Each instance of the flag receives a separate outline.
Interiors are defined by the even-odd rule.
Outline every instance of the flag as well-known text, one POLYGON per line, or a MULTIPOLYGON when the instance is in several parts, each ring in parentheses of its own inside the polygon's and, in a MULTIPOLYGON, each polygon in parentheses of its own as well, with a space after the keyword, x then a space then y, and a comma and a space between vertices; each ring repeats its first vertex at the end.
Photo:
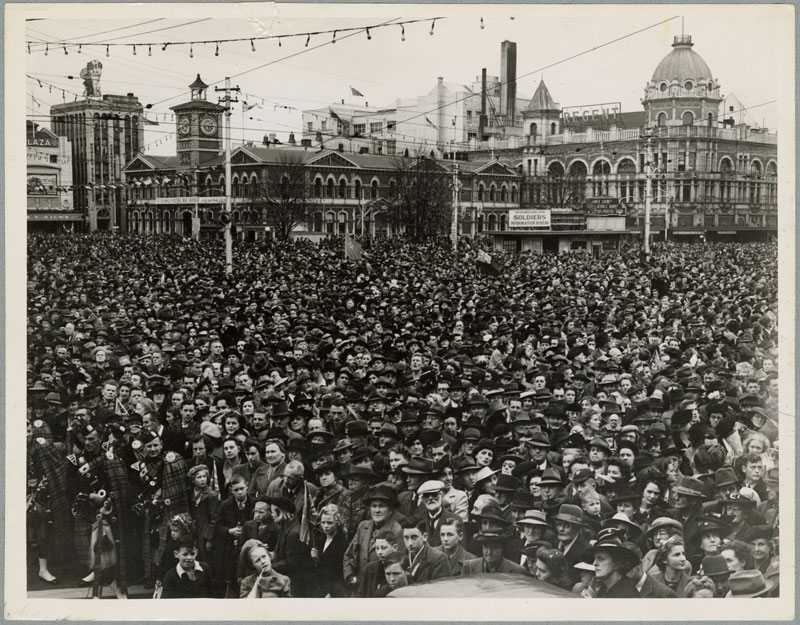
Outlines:
POLYGON ((332 118, 338 121, 341 121, 341 119, 337 113, 331 108, 329 108, 329 111, 332 118))
POLYGON ((300 523, 299 534, 299 540, 306 545, 311 544, 312 538, 311 517, 313 504, 312 503, 306 482, 304 480, 304 500, 300 523))
POLYGON ((360 260, 363 254, 363 250, 362 245, 348 234, 345 234, 345 256, 346 260, 360 260))
POLYGON ((249 105, 246 101, 243 101, 243 112, 249 111, 257 106, 257 104, 253 104, 249 105))
POLYGON ((485 251, 479 249, 477 256, 476 268, 484 275, 491 275, 495 276, 500 274, 502 269, 502 265, 494 259, 485 251))
POLYGON ((425 120, 427 124, 434 128, 439 128, 426 116, 425 115, 425 120))
POLYGON ((159 122, 155 120, 151 120, 146 117, 143 117, 143 118, 145 125, 159 125, 159 122))
POLYGON ((356 89, 351 86, 350 88, 351 90, 351 94, 354 96, 360 97, 364 97, 364 96, 360 91, 356 89))
POLYGON ((148 178, 144 180, 143 184, 146 186, 148 186, 152 184, 153 182, 151 178, 149 176, 148 178))

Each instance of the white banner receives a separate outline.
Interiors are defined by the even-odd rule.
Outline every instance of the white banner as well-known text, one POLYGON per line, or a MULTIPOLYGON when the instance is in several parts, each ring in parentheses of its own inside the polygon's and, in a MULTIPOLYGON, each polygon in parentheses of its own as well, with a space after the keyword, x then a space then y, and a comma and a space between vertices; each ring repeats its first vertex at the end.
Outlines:
POLYGON ((509 222, 508 224, 510 228, 524 228, 528 229, 547 228, 551 228, 551 210, 509 210, 509 222))

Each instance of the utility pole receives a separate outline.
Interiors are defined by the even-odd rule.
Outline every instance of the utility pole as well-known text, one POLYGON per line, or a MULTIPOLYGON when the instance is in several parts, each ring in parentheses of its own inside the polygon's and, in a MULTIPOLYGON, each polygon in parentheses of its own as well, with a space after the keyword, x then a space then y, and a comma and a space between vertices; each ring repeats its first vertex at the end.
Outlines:
POLYGON ((232 254, 231 209, 231 118, 232 111, 231 103, 238 102, 238 99, 231 98, 230 92, 240 92, 240 87, 230 87, 230 77, 225 77, 225 88, 214 87, 216 92, 225 92, 225 96, 220 98, 220 102, 225 102, 224 142, 225 146, 225 213, 227 217, 224 228, 225 233, 226 275, 231 275, 233 270, 232 254))
POLYGON ((645 262, 649 262, 650 258, 650 231, 652 192, 652 175, 653 169, 652 156, 652 136, 648 134, 646 142, 646 182, 645 205, 645 213, 644 234, 643 249, 645 262))
POLYGON ((452 183, 453 191, 453 210, 451 228, 451 235, 453 252, 457 252, 458 230, 459 199, 460 183, 458 173, 458 165, 455 163, 453 171, 453 179, 452 183))

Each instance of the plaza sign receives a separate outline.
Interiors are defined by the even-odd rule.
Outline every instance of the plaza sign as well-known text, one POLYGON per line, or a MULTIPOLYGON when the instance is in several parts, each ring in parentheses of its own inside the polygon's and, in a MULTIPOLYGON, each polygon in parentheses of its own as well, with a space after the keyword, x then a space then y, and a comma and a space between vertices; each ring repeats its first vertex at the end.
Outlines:
POLYGON ((547 228, 551 227, 551 210, 509 210, 509 222, 508 224, 510 228, 523 228, 528 229, 547 228))

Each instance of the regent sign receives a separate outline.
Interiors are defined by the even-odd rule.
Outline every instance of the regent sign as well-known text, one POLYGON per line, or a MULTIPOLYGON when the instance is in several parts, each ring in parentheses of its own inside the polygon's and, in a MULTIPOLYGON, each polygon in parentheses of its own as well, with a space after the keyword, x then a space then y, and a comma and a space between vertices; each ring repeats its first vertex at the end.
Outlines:
POLYGON ((510 228, 523 228, 528 229, 547 228, 551 227, 551 210, 509 210, 509 222, 508 224, 510 228))
POLYGON ((617 115, 621 114, 621 102, 614 102, 568 107, 563 107, 561 114, 562 122, 565 124, 586 122, 591 121, 612 121, 616 119, 617 115))

